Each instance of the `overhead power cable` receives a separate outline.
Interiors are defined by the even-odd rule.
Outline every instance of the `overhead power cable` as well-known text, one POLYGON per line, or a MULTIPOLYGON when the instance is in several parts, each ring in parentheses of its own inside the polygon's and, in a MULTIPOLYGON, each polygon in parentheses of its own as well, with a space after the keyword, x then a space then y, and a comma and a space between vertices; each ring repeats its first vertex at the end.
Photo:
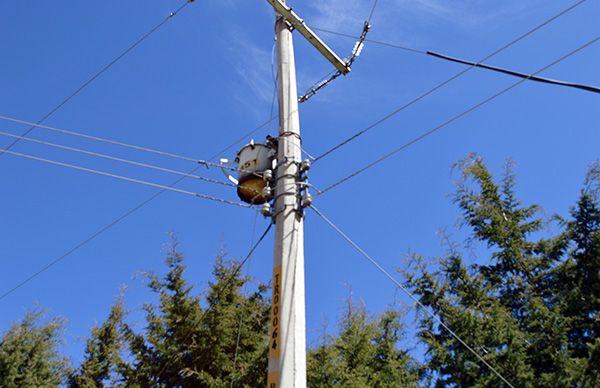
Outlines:
MULTIPOLYGON (((524 78, 514 83, 491 96, 465 110, 440 124, 410 141, 396 148, 351 174, 345 177, 325 188, 316 195, 321 195, 327 192, 354 177, 380 163, 399 152, 411 146, 466 115, 470 113, 519 85, 528 80, 528 78, 524 78)), ((600 36, 598 36, 540 69, 530 76, 534 76, 564 60, 595 43, 600 40, 600 36)))
MULTIPOLYGON (((141 202, 131 208, 77 244, 27 277, 17 284, 0 295, 0 301, 30 282, 43 273, 47 271, 103 234, 139 210, 153 201, 165 192, 170 191, 166 188, 162 188, 141 202)), ((211 161, 228 151, 237 144, 260 130, 274 120, 273 116, 267 121, 253 129, 225 147, 217 152, 207 160, 211 161)), ((172 182, 168 187, 173 188, 187 177, 182 176, 172 182)), ((189 171, 189 174, 193 174, 203 166, 198 165, 189 171)))
POLYGON ((370 23, 372 19, 376 8, 378 4, 378 0, 374 0, 373 5, 369 14, 369 16, 367 20, 368 23, 370 23))
POLYGON ((557 85, 575 88, 596 93, 600 93, 600 87, 589 85, 568 82, 546 78, 518 72, 506 69, 475 62, 465 60, 430 51, 428 51, 427 54, 438 58, 453 62, 459 63, 490 70, 501 73, 533 81, 557 85))
MULTIPOLYGON (((243 322, 245 315, 245 309, 240 305, 239 319, 237 332, 236 337, 236 342, 233 363, 233 369, 235 370, 237 366, 237 362, 241 340, 243 322)), ((256 209, 252 227, 250 245, 252 250, 254 243, 256 231, 256 227, 259 213, 259 209, 257 207, 256 209)), ((250 270, 250 264, 251 256, 249 256, 248 266, 246 268, 246 278, 250 277, 249 276, 250 270)), ((233 388, 235 381, 232 373, 230 384, 230 388, 233 388)), ((247 283, 244 283, 244 294, 246 293, 247 283)))
MULTIPOLYGON (((315 158, 315 162, 323 158, 351 142, 394 116, 440 89, 451 82, 459 78, 474 68, 476 66, 470 66, 442 82, 415 98, 401 106, 385 116, 324 152, 315 158)), ((501 47, 486 56, 476 63, 481 63, 495 56, 499 53, 510 47, 564 15, 588 0, 580 0, 533 28, 501 47)))
POLYGON ((139 151, 147 152, 158 155, 177 159, 201 164, 210 167, 216 167, 234 170, 234 168, 223 166, 219 164, 204 160, 172 153, 154 149, 148 147, 140 146, 101 137, 89 135, 79 132, 45 125, 37 124, 27 121, 6 116, 0 115, 0 120, 21 124, 30 125, 34 127, 46 130, 69 135, 86 139, 119 146, 139 151))
MULTIPOLYGON (((195 0, 185 0, 187 1, 172 12, 163 20, 143 35, 106 65, 94 74, 86 81, 39 120, 36 124, 41 124, 50 117, 91 84, 103 74, 144 41, 157 31, 170 20, 180 12, 188 5, 195 0)), ((21 134, 21 136, 26 137, 36 126, 31 124, 31 127, 21 134)), ((12 143, 5 147, 8 151, 21 140, 16 138, 12 143)))
MULTIPOLYGON (((585 84, 575 83, 541 77, 530 76, 529 74, 489 65, 478 62, 469 61, 433 51, 416 49, 387 42, 365 39, 366 42, 382 45, 389 47, 410 51, 434 57, 440 59, 453 62, 489 70, 517 77, 522 78, 527 78, 531 81, 539 82, 574 88, 596 93, 600 93, 600 87, 585 84)), ((324 29, 314 28, 312 29, 335 35, 356 39, 359 38, 352 35, 324 29)))
MULTIPOLYGON (((364 41, 367 42, 382 45, 389 47, 401 49, 430 56, 444 60, 463 64, 494 71, 522 78, 526 78, 528 74, 488 65, 482 63, 470 61, 446 55, 438 52, 421 50, 399 45, 386 42, 367 39, 364 41)), ((600 88, 592 85, 581 84, 568 82, 540 77, 529 77, 529 80, 545 83, 576 88, 596 93, 600 93, 600 88)), ((314 28, 316 30, 340 36, 351 38, 357 38, 352 35, 324 29, 314 28)))
MULTIPOLYGON (((364 40, 367 43, 371 43, 404 50, 412 52, 426 55, 428 53, 424 50, 416 49, 414 48, 397 44, 385 42, 368 38, 364 40)), ((339 32, 328 29, 313 27, 313 30, 344 37, 352 39, 359 39, 360 37, 355 35, 339 32)))
POLYGON ((487 361, 464 340, 457 334, 436 314, 426 306, 409 290, 401 283, 397 280, 372 257, 328 218, 315 207, 311 205, 312 210, 332 228, 347 242, 373 265, 397 287, 411 299, 427 314, 480 361, 501 380, 510 387, 513 388, 515 387, 496 369, 487 361))
MULTIPOLYGON (((200 198, 236 206, 248 208, 253 207, 250 205, 244 204, 223 199, 207 195, 197 193, 164 185, 145 181, 97 170, 57 161, 17 152, 4 149, 0 149, 0 154, 5 153, 24 158, 38 161, 58 166, 65 167, 81 171, 108 177, 139 184, 162 189, 189 195, 200 198)), ((190 174, 186 174, 187 177, 190 174)))
POLYGON ((0 135, 18 139, 29 142, 40 144, 47 146, 66 150, 105 159, 124 163, 136 166, 173 174, 200 180, 207 182, 232 187, 236 187, 231 183, 217 180, 201 176, 161 167, 153 165, 130 160, 105 154, 90 151, 73 147, 58 144, 44 141, 38 139, 20 136, 5 132, 0 131, 0 135))

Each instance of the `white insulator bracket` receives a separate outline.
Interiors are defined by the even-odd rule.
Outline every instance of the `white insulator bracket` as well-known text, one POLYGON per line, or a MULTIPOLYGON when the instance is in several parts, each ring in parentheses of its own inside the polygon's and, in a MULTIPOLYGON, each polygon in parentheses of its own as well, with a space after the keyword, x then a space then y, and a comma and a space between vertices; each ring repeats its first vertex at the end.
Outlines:
POLYGON ((265 217, 271 217, 272 215, 272 209, 270 204, 268 203, 264 203, 261 207, 261 214, 265 217))

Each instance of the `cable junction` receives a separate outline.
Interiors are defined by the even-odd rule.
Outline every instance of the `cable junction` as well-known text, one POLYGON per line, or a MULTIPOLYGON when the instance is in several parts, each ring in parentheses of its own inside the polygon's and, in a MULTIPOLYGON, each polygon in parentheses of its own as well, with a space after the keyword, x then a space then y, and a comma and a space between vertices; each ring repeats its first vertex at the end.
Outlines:
POLYGON ((358 175, 367 170, 382 162, 390 157, 422 140, 457 120, 470 113, 528 80, 530 78, 542 72, 588 47, 600 40, 600 35, 582 45, 540 69, 531 75, 514 83, 491 96, 465 110, 408 142, 390 151, 379 158, 351 174, 341 179, 322 190, 316 195, 321 195, 327 192, 358 175))
MULTIPOLYGON (((369 43, 400 49, 407 51, 416 53, 421 54, 426 54, 428 53, 424 50, 417 49, 397 44, 370 39, 365 39, 364 42, 369 43)), ((318 28, 313 28, 314 30, 330 34, 344 37, 352 39, 360 39, 360 36, 357 36, 328 29, 318 28)))
MULTIPOLYGON (((154 149, 148 147, 140 146, 96 136, 86 134, 70 130, 44 125, 6 116, 0 115, 0 120, 2 120, 19 124, 30 125, 33 127, 46 130, 64 134, 77 137, 104 143, 123 147, 135 150, 173 158, 181 160, 203 164, 209 166, 220 167, 220 164, 209 162, 199 159, 172 153, 154 149)), ((25 135, 21 135, 21 137, 25 137, 25 135)))
POLYGON ((231 183, 217 180, 183 172, 153 165, 130 160, 105 154, 90 151, 73 147, 58 144, 44 141, 38 139, 21 136, 1 131, 0 130, 0 135, 8 137, 15 138, 25 141, 43 145, 75 152, 105 159, 124 163, 136 166, 173 174, 200 180, 207 182, 232 187, 236 187, 231 183))
MULTIPOLYGON (((585 84, 575 83, 541 77, 531 76, 528 74, 494 66, 487 65, 479 62, 470 61, 440 53, 428 50, 427 51, 399 45, 387 42, 365 39, 365 42, 367 42, 394 48, 400 49, 430 56, 440 59, 448 61, 467 65, 497 72, 521 78, 527 78, 531 81, 539 82, 574 88, 595 93, 600 93, 600 87, 585 84)), ((325 29, 315 28, 313 29, 335 35, 356 39, 359 38, 352 35, 325 29)))
MULTIPOLYGON (((106 65, 93 75, 79 87, 52 109, 35 124, 40 124, 45 121, 86 88, 118 62, 135 48, 157 31, 165 24, 180 12, 195 0, 186 0, 186 2, 170 13, 159 23, 143 35, 106 65)), ((28 135, 37 125, 30 125, 32 126, 20 135, 24 137, 28 135)), ((9 150, 21 140, 16 138, 12 143, 5 148, 9 150)))
POLYGON ((139 184, 171 191, 222 203, 246 208, 250 208, 253 206, 232 201, 211 196, 193 192, 164 185, 127 177, 102 171, 88 168, 66 163, 22 153, 8 150, 6 149, 0 149, 0 154, 4 153, 50 164, 58 166, 65 167, 81 171, 108 177, 139 184))
MULTIPOLYGON (((440 59, 453 62, 489 70, 517 77, 522 78, 527 78, 531 81, 539 82, 574 88, 595 93, 600 93, 600 87, 584 84, 575 83, 541 77, 532 76, 528 74, 494 66, 487 65, 479 62, 470 61, 454 57, 444 54, 428 50, 426 51, 381 41, 365 39, 366 42, 409 51, 434 57, 440 59)), ((314 30, 320 31, 331 34, 356 39, 360 39, 352 35, 325 29, 315 28, 314 30)))
POLYGON ((369 261, 398 288, 408 296, 417 305, 450 334, 454 338, 460 343, 496 375, 501 380, 510 387, 515 388, 507 379, 457 334, 439 317, 432 311, 425 306, 414 294, 398 281, 373 258, 328 218, 315 207, 311 204, 310 208, 356 250, 369 261))
MULTIPOLYGON (((161 189, 128 210, 104 226, 99 229, 88 237, 78 243, 61 255, 49 262, 38 270, 27 277, 17 284, 0 295, 1 300, 13 293, 30 282, 43 273, 47 271, 103 234, 139 210, 153 201, 161 195, 177 185, 187 178, 182 175, 165 188, 161 189)), ((217 152, 207 160, 212 161, 245 139, 251 136, 258 131, 266 126, 276 118, 272 116, 270 119, 248 132, 217 152)), ((197 165, 189 171, 191 175, 203 166, 197 165)))
MULTIPOLYGON (((383 117, 372 124, 357 132, 353 135, 327 150, 315 158, 315 162, 325 157, 356 139, 406 109, 437 91, 453 81, 461 77, 476 67, 470 66, 438 84, 432 88, 401 106, 383 117)), ((503 46, 497 49, 477 62, 479 64, 493 57, 549 24, 586 2, 588 0, 580 0, 533 28, 524 33, 503 46)), ((419 51, 426 54, 426 51, 419 51)))
MULTIPOLYGON (((209 161, 155 149, 123 142, 106 138, 86 134, 79 132, 41 124, 37 124, 32 122, 3 115, 0 115, 0 119, 9 122, 26 125, 30 125, 33 127, 50 131, 99 142, 118 146, 162 156, 200 164, 208 167, 212 167, 234 171, 240 171, 239 169, 229 166, 209 161)), ((254 129, 239 140, 236 143, 244 139, 266 126, 275 119, 274 117, 264 123, 259 127, 254 129)), ((18 140, 24 140, 25 135, 21 135, 18 140)))
MULTIPOLYGON (((341 70, 337 70, 324 77, 317 83, 308 89, 309 90, 302 96, 297 100, 301 103, 305 102, 343 74, 341 70)), ((364 43, 367 35, 370 30, 371 26, 368 21, 365 21, 362 32, 355 45, 349 58, 345 60, 347 69, 350 69, 355 61, 360 55, 364 47, 364 43)), ((373 12, 378 1, 375 1, 373 12)))

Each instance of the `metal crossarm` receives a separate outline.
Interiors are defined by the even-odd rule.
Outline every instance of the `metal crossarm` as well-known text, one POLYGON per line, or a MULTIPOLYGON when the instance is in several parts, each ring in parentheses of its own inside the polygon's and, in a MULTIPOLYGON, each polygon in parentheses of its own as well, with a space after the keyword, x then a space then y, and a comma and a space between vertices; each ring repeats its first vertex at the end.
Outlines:
POLYGON ((280 0, 267 0, 274 8, 277 13, 283 16, 286 21, 303 36, 330 62, 344 75, 348 74, 351 70, 349 65, 342 59, 319 38, 290 7, 285 4, 280 0))

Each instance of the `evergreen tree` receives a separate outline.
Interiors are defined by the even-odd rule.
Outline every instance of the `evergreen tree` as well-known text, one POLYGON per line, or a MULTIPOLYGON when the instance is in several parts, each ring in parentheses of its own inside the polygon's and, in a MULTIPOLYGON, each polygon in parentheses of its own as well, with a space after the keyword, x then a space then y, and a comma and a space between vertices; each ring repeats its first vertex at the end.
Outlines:
POLYGON ((324 335, 319 346, 309 351, 307 358, 308 380, 308 386, 317 388, 322 387, 404 387, 416 386, 419 378, 415 362, 409 357, 405 351, 398 350, 398 344, 403 334, 400 314, 393 310, 386 310, 379 316, 375 318, 370 318, 363 305, 354 305, 350 299, 340 324, 340 331, 339 336, 335 337, 324 335))
POLYGON ((0 339, 0 386, 5 388, 36 387, 57 387, 64 382, 68 374, 68 364, 67 360, 59 356, 57 348, 61 341, 61 333, 63 329, 63 321, 57 318, 46 323, 40 322, 43 316, 43 312, 28 312, 21 322, 12 326, 0 339))
POLYGON ((143 333, 136 333, 126 325, 124 330, 134 362, 127 369, 125 375, 128 386, 155 387, 228 387, 232 382, 236 386, 252 387, 266 384, 267 340, 269 304, 266 298, 267 288, 261 284, 251 296, 242 295, 241 290, 248 280, 240 275, 237 261, 226 262, 222 257, 218 258, 213 271, 215 281, 210 284, 206 300, 207 306, 203 308, 200 298, 192 295, 192 288, 184 278, 183 258, 175 243, 167 256, 168 274, 162 279, 152 276, 149 287, 160 296, 159 306, 145 305, 147 328, 143 333))
POLYGON ((574 346, 575 355, 579 357, 587 357, 589 353, 588 348, 600 335, 600 322, 598 322, 598 314, 600 310, 600 208, 592 196, 583 192, 577 204, 571 211, 572 221, 568 221, 566 235, 569 239, 572 247, 569 258, 555 271, 558 279, 557 286, 562 291, 559 295, 564 313, 573 319, 569 332, 570 343, 574 346))
MULTIPOLYGON (((407 283, 420 297, 422 303, 429 308, 506 378, 517 386, 572 386, 584 380, 576 372, 588 370, 597 334, 598 322, 598 270, 599 260, 597 240, 598 232, 597 207, 590 196, 583 196, 574 210, 566 233, 554 238, 534 238, 544 223, 537 215, 539 206, 522 206, 517 199, 514 189, 514 176, 509 167, 501 183, 495 183, 489 171, 479 158, 473 157, 460 164, 464 179, 458 186, 456 201, 463 214, 464 224, 471 230, 472 238, 488 247, 489 258, 481 260, 485 264, 467 265, 456 247, 451 247, 446 256, 438 260, 438 268, 429 269, 421 258, 417 260, 419 271, 417 275, 407 275, 407 283), (565 261, 569 246, 573 247, 569 259, 565 261)), ((497 377, 451 335, 426 316, 421 321, 421 338, 428 348, 430 375, 438 386, 501 386, 497 377)), ((592 371, 582 372, 589 377, 592 371)))
POLYGON ((123 386, 123 376, 125 365, 120 354, 124 347, 124 341, 122 333, 122 327, 124 315, 123 301, 119 299, 116 304, 112 307, 108 318, 106 322, 100 326, 92 328, 91 338, 87 340, 84 359, 78 370, 73 373, 69 380, 69 387, 93 388, 98 387, 108 387, 123 386))
MULTIPOLYGON (((501 181, 497 183, 479 158, 473 157, 460 164, 463 174, 455 197, 471 240, 487 247, 477 264, 468 264, 458 246, 450 244, 444 256, 433 262, 416 255, 414 263, 416 271, 406 275, 406 283, 427 307, 511 383, 520 387, 600 387, 600 203, 600 167, 593 165, 584 190, 554 237, 540 238, 544 222, 536 205, 524 206, 517 200, 514 175, 509 167, 501 181)), ((213 268, 213 280, 201 298, 185 278, 184 258, 174 240, 166 259, 168 270, 164 277, 149 275, 149 287, 158 297, 158 304, 145 304, 145 327, 139 332, 128 325, 123 301, 119 299, 111 309, 106 322, 94 328, 86 344, 84 360, 74 372, 69 370, 67 360, 59 355, 57 348, 61 341, 62 321, 57 319, 41 324, 42 313, 30 313, 0 337, 0 387, 135 387, 253 387, 266 385, 270 307, 267 286, 259 285, 249 294, 243 290, 250 280, 239 273, 239 262, 218 257, 213 268)), ((502 381, 459 341, 426 314, 419 315, 419 337, 426 347, 426 365, 420 365, 398 346, 403 336, 402 314, 391 308, 374 317, 369 315, 364 305, 354 304, 350 298, 339 323, 336 335, 323 335, 319 345, 309 350, 306 358, 309 387, 409 387, 421 384, 442 387, 486 387, 503 386, 502 381)))
POLYGON ((600 386, 599 361, 600 350, 599 346, 600 332, 600 207, 598 203, 598 189, 594 190, 594 185, 598 185, 600 181, 597 166, 593 166, 588 175, 587 188, 582 191, 576 204, 571 210, 571 220, 564 222, 566 229, 563 238, 569 247, 568 258, 556 268, 552 276, 555 304, 569 320, 568 337, 568 345, 572 355, 571 366, 574 384, 589 386, 600 386))

